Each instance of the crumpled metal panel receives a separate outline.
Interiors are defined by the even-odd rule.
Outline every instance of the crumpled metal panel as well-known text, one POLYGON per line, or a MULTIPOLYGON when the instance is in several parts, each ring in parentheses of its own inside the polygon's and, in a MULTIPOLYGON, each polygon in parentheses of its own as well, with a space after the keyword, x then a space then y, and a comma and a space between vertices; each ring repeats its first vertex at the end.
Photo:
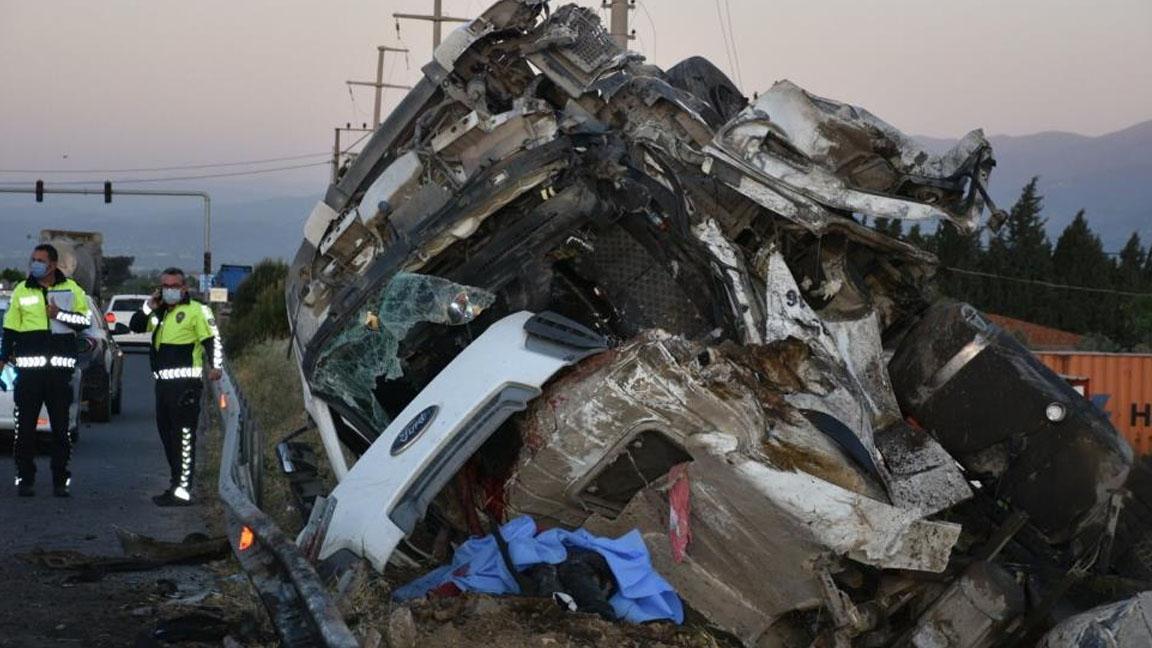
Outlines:
POLYGON ((707 613, 712 621, 753 642, 787 611, 815 607, 822 599, 818 562, 837 555, 882 568, 942 571, 961 530, 958 525, 924 520, 922 511, 893 506, 883 501, 883 490, 837 446, 746 368, 719 353, 660 333, 647 333, 637 341, 593 359, 552 383, 520 422, 525 448, 506 491, 509 509, 568 526, 583 526, 595 532, 614 533, 637 527, 645 536, 657 569, 674 584, 690 605, 707 613), (599 501, 597 488, 617 458, 646 464, 635 444, 647 430, 659 432, 690 456, 691 542, 683 563, 672 559, 666 519, 669 504, 663 476, 651 481, 651 465, 635 465, 648 481, 619 512, 599 501), (771 573, 771 579, 747 579, 752 571, 771 573))
POLYGON ((719 130, 707 151, 716 161, 745 170, 747 175, 725 180, 729 185, 761 204, 820 231, 825 219, 819 215, 820 208, 845 211, 875 217, 903 220, 949 220, 965 231, 976 231, 985 201, 973 178, 984 183, 992 163, 990 146, 979 131, 973 131, 945 156, 931 156, 906 135, 862 109, 811 95, 788 81, 780 81, 719 130), (819 208, 803 207, 806 202, 818 204, 819 208))

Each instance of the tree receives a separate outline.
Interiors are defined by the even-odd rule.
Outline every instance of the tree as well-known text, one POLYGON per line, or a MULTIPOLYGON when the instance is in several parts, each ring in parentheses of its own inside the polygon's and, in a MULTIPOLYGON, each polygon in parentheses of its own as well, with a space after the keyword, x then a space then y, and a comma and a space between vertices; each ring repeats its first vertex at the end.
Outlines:
POLYGON ((103 260, 103 284, 107 289, 109 293, 118 292, 120 288, 132 278, 131 267, 134 261, 134 257, 130 256, 106 256, 103 260))
MULTIPOLYGON (((1144 249, 1138 234, 1134 232, 1119 254, 1114 283, 1116 289, 1128 292, 1152 292, 1152 282, 1145 274, 1145 267, 1150 253, 1144 249)), ((1121 300, 1122 305, 1120 311, 1123 315, 1117 339, 1123 346, 1132 347, 1142 343, 1152 342, 1152 298, 1127 298, 1121 300)))
POLYGON ((238 286, 233 302, 231 314, 223 332, 223 338, 226 350, 230 354, 239 354, 246 348, 259 341, 286 337, 289 331, 285 303, 285 285, 288 267, 282 261, 266 259, 255 266, 252 273, 238 286))
MULTIPOLYGON (((1042 198, 1037 191, 1038 177, 1033 177, 1023 189, 1000 233, 1004 246, 1001 266, 995 273, 1004 275, 1029 279, 1046 279, 1052 275, 1052 247, 1046 232, 1046 219, 1042 218, 1042 198)), ((1005 302, 1002 312, 1020 318, 1033 321, 1048 319, 1051 310, 1052 296, 1049 291, 1021 284, 1013 284, 1005 293, 1005 302)))
MULTIPOLYGON (((1058 283, 1097 288, 1110 288, 1114 268, 1111 261, 1105 253, 1099 237, 1089 229, 1084 210, 1080 210, 1059 237, 1052 256, 1053 276, 1058 283)), ((1114 337, 1118 322, 1116 297, 1103 294, 1095 295, 1081 292, 1065 293, 1054 314, 1054 320, 1059 322, 1059 327, 1078 333, 1099 333, 1109 337, 1114 337)))
POLYGON ((932 250, 930 237, 924 235, 920 224, 916 223, 910 227, 907 237, 907 241, 912 244, 923 249, 932 250))
POLYGON ((979 270, 982 252, 979 240, 976 236, 962 232, 948 221, 939 226, 933 239, 933 247, 941 265, 940 284, 941 289, 946 295, 969 302, 982 308, 985 294, 984 286, 985 282, 982 278, 949 271, 949 268, 979 270))
POLYGON ((16 283, 26 278, 26 273, 20 270, 13 268, 4 268, 0 273, 0 280, 9 283, 16 283))
POLYGON ((888 236, 899 239, 903 234, 903 224, 901 220, 897 219, 890 219, 881 217, 877 217, 874 222, 873 227, 876 230, 888 236))

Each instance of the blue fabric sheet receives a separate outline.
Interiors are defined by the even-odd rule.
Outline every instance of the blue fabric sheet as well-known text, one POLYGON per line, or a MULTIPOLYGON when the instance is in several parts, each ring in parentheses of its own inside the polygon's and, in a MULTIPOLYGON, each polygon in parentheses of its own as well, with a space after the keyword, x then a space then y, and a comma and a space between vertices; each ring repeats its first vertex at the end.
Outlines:
MULTIPOLYGON (((670 584, 653 569, 647 549, 638 531, 634 530, 616 539, 595 536, 582 529, 574 531, 551 529, 538 534, 532 517, 522 516, 502 525, 501 532, 507 543, 513 565, 519 572, 539 563, 559 564, 567 558, 567 548, 577 548, 595 551, 605 558, 617 582, 618 589, 610 601, 618 617, 634 623, 656 620, 671 620, 679 624, 683 622, 683 608, 680 599, 670 584)), ((494 537, 490 535, 467 541, 458 548, 451 564, 439 568, 395 590, 392 597, 399 602, 424 596, 433 589, 450 582, 462 590, 494 594, 519 594, 520 590, 515 578, 507 570, 494 537)))

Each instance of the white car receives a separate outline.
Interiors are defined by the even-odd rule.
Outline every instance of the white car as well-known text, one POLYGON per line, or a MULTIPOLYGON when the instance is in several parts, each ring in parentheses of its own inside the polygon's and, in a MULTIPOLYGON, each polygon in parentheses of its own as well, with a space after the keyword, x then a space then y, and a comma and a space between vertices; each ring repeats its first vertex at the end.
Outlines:
MULTIPOLYGON (((18 379, 18 370, 10 365, 6 365, 0 375, 0 438, 14 439, 16 424, 15 418, 14 387, 18 379)), ((69 412, 69 432, 74 442, 78 439, 79 434, 81 371, 79 365, 74 372, 71 381, 73 397, 69 412)), ((37 422, 37 432, 47 433, 51 431, 46 408, 42 407, 37 422)), ((6 314, 10 303, 10 294, 0 293, 0 322, 6 314)), ((0 336, 4 335, 0 329, 0 336)))
POLYGON ((147 346, 151 339, 151 333, 134 333, 129 330, 130 321, 134 313, 141 309, 143 305, 150 297, 149 295, 134 294, 114 295, 108 305, 106 319, 109 328, 116 343, 122 346, 147 346))

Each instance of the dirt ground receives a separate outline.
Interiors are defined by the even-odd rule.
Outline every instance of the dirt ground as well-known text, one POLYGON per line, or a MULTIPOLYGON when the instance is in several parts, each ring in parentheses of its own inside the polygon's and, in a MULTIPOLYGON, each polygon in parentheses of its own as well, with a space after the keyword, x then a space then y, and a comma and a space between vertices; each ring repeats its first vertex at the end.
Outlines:
POLYGON ((217 637, 205 643, 188 642, 176 645, 220 645, 220 637, 230 633, 248 646, 270 635, 260 631, 263 615, 237 564, 229 559, 205 565, 173 566, 143 571, 84 575, 75 570, 51 569, 30 558, 38 551, 71 551, 90 557, 124 557, 116 529, 133 531, 160 540, 178 542, 190 533, 218 536, 220 511, 213 499, 217 456, 210 442, 219 435, 202 434, 198 446, 202 456, 197 471, 201 505, 185 508, 158 509, 149 498, 167 486, 168 471, 155 428, 151 381, 145 355, 131 353, 125 363, 123 412, 108 423, 82 423, 80 441, 74 450, 72 498, 58 499, 51 496, 46 455, 39 456, 40 473, 35 498, 19 498, 13 490, 11 444, 0 444, 0 647, 97 646, 159 646, 155 631, 191 630, 184 635, 217 637), (165 620, 198 614, 183 627, 164 627, 165 620))
POLYGON ((75 573, 36 566, 16 556, 0 558, 0 596, 6 610, 0 617, 0 646, 30 648, 65 646, 106 647, 170 645, 156 637, 157 631, 169 631, 166 620, 196 615, 188 628, 194 632, 186 636, 204 638, 178 644, 184 646, 219 646, 221 636, 228 635, 261 638, 259 626, 252 621, 226 613, 226 602, 216 583, 217 578, 212 569, 194 566, 179 566, 141 572, 110 574, 95 582, 78 582, 75 573), (224 618, 224 623, 209 623, 208 618, 224 618))
POLYGON ((418 572, 390 568, 383 577, 365 569, 337 602, 350 628, 368 647, 378 635, 382 645, 398 648, 433 646, 447 648, 491 648, 495 646, 577 648, 611 646, 631 648, 736 648, 739 643, 702 625, 689 622, 682 626, 664 622, 637 624, 605 621, 594 615, 568 612, 549 599, 466 593, 455 597, 420 599, 402 604, 391 602, 391 588, 414 577, 418 572))

